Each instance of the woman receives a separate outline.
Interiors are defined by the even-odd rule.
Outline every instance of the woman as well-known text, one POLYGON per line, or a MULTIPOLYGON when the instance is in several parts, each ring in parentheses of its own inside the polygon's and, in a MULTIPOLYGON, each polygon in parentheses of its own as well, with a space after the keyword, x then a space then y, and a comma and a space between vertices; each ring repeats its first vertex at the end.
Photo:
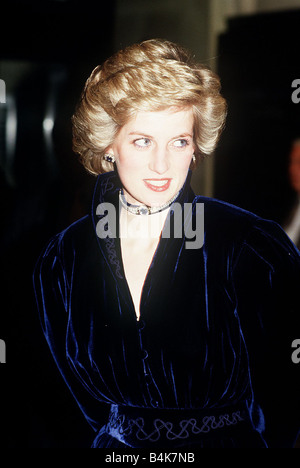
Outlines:
POLYGON ((53 238, 39 259, 34 276, 36 296, 45 335, 60 371, 89 423, 97 433, 92 448, 115 447, 191 449, 196 448, 292 447, 299 429, 299 369, 291 359, 292 345, 299 329, 299 309, 298 288, 300 277, 299 252, 276 224, 223 202, 194 195, 190 187, 191 171, 203 156, 213 152, 224 124, 226 105, 220 94, 218 77, 205 67, 194 63, 184 50, 169 41, 150 40, 126 48, 95 69, 88 80, 73 118, 74 148, 87 169, 98 176, 90 213, 53 238), (193 239, 186 232, 198 234, 203 227, 200 206, 204 206, 204 242, 191 245, 193 239))

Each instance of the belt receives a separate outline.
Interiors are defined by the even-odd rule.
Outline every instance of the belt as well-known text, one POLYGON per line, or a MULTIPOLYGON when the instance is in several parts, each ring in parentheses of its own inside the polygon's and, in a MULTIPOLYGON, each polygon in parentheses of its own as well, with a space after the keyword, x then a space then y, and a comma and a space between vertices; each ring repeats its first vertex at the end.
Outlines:
POLYGON ((199 444, 205 438, 225 438, 240 434, 243 429, 247 429, 251 426, 248 409, 245 403, 238 406, 226 406, 221 408, 201 409, 166 409, 146 408, 116 405, 114 403, 111 407, 108 421, 105 432, 128 446, 136 448, 159 448, 178 447, 199 444))

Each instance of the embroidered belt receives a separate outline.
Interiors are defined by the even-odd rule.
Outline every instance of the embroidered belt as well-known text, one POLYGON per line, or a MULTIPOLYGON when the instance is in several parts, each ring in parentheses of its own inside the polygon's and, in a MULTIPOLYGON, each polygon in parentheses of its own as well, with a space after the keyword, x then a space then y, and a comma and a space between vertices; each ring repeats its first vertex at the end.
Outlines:
POLYGON ((248 410, 245 405, 215 409, 200 410, 196 409, 166 409, 144 408, 116 405, 112 405, 109 416, 109 420, 106 426, 106 433, 123 443, 129 446, 137 448, 162 448, 186 446, 200 443, 203 438, 231 437, 235 434, 240 433, 243 427, 249 429, 250 423, 248 410))

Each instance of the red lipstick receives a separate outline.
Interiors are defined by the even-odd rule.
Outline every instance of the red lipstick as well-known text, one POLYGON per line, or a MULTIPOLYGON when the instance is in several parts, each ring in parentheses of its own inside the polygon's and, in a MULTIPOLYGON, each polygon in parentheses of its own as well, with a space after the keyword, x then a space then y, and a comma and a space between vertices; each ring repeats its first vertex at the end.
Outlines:
POLYGON ((148 188, 153 191, 157 192, 161 192, 166 191, 169 187, 172 179, 170 178, 165 178, 161 179, 155 178, 156 179, 152 178, 153 179, 143 179, 146 186, 148 188))

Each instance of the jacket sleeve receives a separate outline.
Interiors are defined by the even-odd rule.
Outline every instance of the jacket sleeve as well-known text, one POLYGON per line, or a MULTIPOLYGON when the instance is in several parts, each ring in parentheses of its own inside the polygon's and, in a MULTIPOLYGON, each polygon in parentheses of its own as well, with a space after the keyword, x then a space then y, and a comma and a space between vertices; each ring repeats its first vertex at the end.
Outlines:
POLYGON ((295 343, 300 339, 300 257, 299 252, 279 226, 271 221, 259 220, 249 232, 233 269, 237 309, 248 355, 253 398, 251 407, 253 423, 265 439, 269 447, 293 447, 300 428, 300 364, 293 357, 295 343))
POLYGON ((35 294, 38 311, 43 331, 51 352, 58 368, 62 376, 78 404, 88 422, 95 431, 99 430, 106 418, 106 414, 108 410, 108 406, 99 401, 79 379, 69 362, 67 357, 66 346, 66 340, 70 303, 70 298, 72 278, 72 274, 74 265, 68 258, 68 262, 64 262, 63 235, 59 234, 52 239, 41 254, 34 269, 33 280, 35 294))

